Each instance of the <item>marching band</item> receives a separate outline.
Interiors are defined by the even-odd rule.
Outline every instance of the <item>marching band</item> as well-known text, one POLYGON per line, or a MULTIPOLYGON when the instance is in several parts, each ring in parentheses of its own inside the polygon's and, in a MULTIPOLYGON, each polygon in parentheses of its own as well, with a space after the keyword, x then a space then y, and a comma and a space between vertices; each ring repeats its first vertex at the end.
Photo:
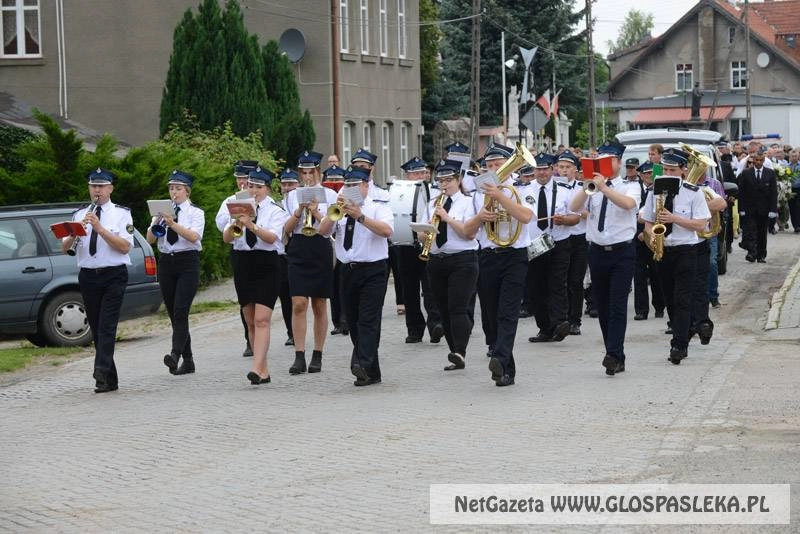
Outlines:
MULTIPOLYGON (((359 148, 345 169, 337 161, 321 172, 322 154, 307 149, 278 177, 255 161, 241 160, 233 165, 238 191, 224 200, 214 219, 225 243, 230 244, 233 279, 247 342, 244 355, 254 357, 247 378, 253 386, 272 382, 268 362, 272 311, 280 297, 288 345, 294 347, 295 359, 289 374, 320 373, 328 325, 328 299, 332 299, 334 334, 348 334, 352 344, 351 371, 358 387, 382 382, 379 354, 382 311, 388 284, 390 251, 400 260, 396 284, 403 283, 408 343, 420 343, 426 326, 433 344, 444 338, 447 344, 445 372, 465 369, 477 295, 492 382, 499 388, 516 384, 516 363, 513 351, 521 310, 534 316, 538 332, 529 342, 558 342, 580 333, 584 278, 588 272, 604 345, 602 366, 610 377, 624 371, 628 296, 635 282, 635 320, 648 319, 648 280, 657 317, 666 308, 672 333, 668 360, 677 366, 686 357, 693 334, 707 345, 713 332, 705 286, 714 227, 713 213, 725 209, 726 201, 707 184, 694 184, 707 165, 698 154, 677 149, 651 150, 651 161, 626 160, 625 176, 619 175, 624 146, 611 144, 598 148, 611 162, 612 172, 581 175, 583 160, 568 150, 556 155, 532 153, 518 142, 515 148, 494 143, 478 161, 472 161, 468 146, 453 142, 440 162, 430 167, 418 156, 401 165, 405 175, 387 192, 371 180, 377 156, 359 148), (306 343, 308 306, 313 314, 312 342, 306 343), (280 181, 282 201, 272 199, 272 182, 280 181), (664 176, 652 180, 654 162, 663 167, 664 176), (314 347, 307 362, 306 345, 314 347)), ((97 169, 88 175, 91 205, 73 216, 87 228, 87 238, 64 237, 62 251, 77 255, 81 287, 96 347, 94 375, 98 394, 119 388, 112 345, 124 289, 133 227, 128 209, 109 203, 115 177, 109 170, 97 169)), ((188 316, 199 283, 201 243, 204 233, 204 211, 189 200, 195 180, 191 174, 175 169, 167 179, 171 211, 154 214, 146 238, 159 249, 158 279, 172 327, 171 350, 162 360, 173 376, 196 372, 188 316)))

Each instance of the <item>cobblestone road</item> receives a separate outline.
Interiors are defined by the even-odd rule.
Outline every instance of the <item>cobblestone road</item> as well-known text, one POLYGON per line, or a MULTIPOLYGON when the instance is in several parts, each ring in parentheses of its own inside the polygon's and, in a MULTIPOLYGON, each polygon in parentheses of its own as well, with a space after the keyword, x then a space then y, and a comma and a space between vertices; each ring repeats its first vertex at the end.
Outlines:
MULTIPOLYGON (((274 323, 270 366, 273 384, 252 388, 245 379, 250 363, 241 356, 241 328, 238 317, 192 327, 198 373, 180 378, 169 375, 161 360, 169 341, 165 332, 119 344, 117 355, 121 390, 105 395, 92 394, 91 358, 0 388, 0 531, 126 532, 151 531, 427 531, 430 483, 550 483, 615 482, 794 483, 800 479, 798 328, 763 331, 769 302, 800 255, 800 239, 790 234, 771 236, 769 264, 746 264, 737 248, 721 281, 723 308, 712 311, 718 326, 710 346, 691 345, 689 358, 676 367, 666 361, 668 343, 663 320, 631 321, 627 344, 627 373, 609 379, 600 365, 603 352, 596 320, 585 318, 582 336, 542 347, 526 342, 536 331, 533 319, 521 320, 517 339, 517 385, 497 389, 490 380, 480 327, 473 334, 465 372, 444 373, 446 345, 404 345, 405 326, 390 304, 384 308, 382 346, 383 384, 354 389, 349 371, 349 341, 340 335, 328 339, 322 374, 291 376, 287 372, 294 355, 285 346, 282 324, 274 323)), ((793 524, 800 520, 797 496, 793 497, 793 524)), ((792 527, 768 527, 763 532, 792 531, 792 527)))

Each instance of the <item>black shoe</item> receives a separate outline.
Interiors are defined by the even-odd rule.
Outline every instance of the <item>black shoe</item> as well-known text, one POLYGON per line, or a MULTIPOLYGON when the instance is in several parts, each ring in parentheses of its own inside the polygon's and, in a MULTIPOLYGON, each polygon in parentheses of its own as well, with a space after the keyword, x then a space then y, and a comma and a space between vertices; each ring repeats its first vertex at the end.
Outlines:
POLYGON ((760 263, 766 263, 766 262, 765 258, 757 258, 757 262, 760 263))
POLYGON ((491 379, 497 383, 504 376, 509 376, 503 374, 502 364, 497 358, 493 357, 490 360, 488 367, 491 372, 491 379))
POLYGON ((245 357, 252 357, 253 355, 253 353, 251 345, 248 343, 245 350, 243 351, 242 356, 245 357))
POLYGON ((418 343, 422 342, 422 336, 416 336, 410 335, 405 338, 405 343, 411 344, 414 343, 418 343))
POLYGON ((503 375, 500 379, 495 381, 495 385, 498 387, 503 387, 513 385, 515 384, 514 378, 509 376, 510 375, 503 375))
POLYGON ((358 381, 367 382, 369 381, 369 376, 363 368, 358 365, 351 366, 351 373, 356 377, 358 381))
POLYGON ((670 354, 668 360, 675 365, 679 365, 682 359, 684 359, 688 356, 687 349, 682 349, 670 348, 670 354))
POLYGON ((178 367, 178 363, 181 356, 170 353, 164 356, 163 360, 164 364, 168 367, 171 374, 176 374, 178 367))
POLYGON ((354 381, 354 386, 361 387, 381 383, 381 378, 368 378, 365 380, 358 379, 354 381))
POLYGON ((494 349, 490 347, 487 351, 486 356, 490 358, 494 357, 494 349))
POLYGON ((284 346, 292 346, 294 345, 294 341, 293 337, 288 337, 284 344, 284 346))
POLYGON ((308 373, 317 373, 321 371, 321 365, 322 365, 321 361, 322 355, 320 351, 313 351, 311 360, 308 365, 308 373))
POLYGON ((430 339, 431 343, 438 343, 441 339, 444 334, 443 326, 440 324, 436 324, 433 328, 430 333, 430 339))
POLYGON ((721 304, 719 300, 715 298, 716 299, 710 299, 710 303, 713 309, 714 308, 720 308, 721 306, 721 304))
POLYGON ((747 248, 744 243, 740 241, 738 244, 738 247, 742 249, 747 250, 747 248))
POLYGON ((552 341, 559 342, 566 338, 570 331, 570 325, 568 321, 563 321, 556 326, 553 332, 552 341))
POLYGON ((602 362, 603 367, 605 367, 605 373, 610 376, 614 375, 618 366, 620 362, 614 357, 608 354, 606 354, 602 362))
POLYGON ((536 343, 540 343, 551 342, 553 341, 553 337, 544 333, 543 331, 539 331, 538 335, 528 338, 529 342, 536 343))
POLYGON ((519 318, 528 318, 532 316, 532 315, 527 309, 523 308, 521 308, 519 314, 519 318))
POLYGON ((731 254, 733 253, 733 250, 732 245, 728 244, 726 248, 728 253, 731 254))
POLYGON ((247 374, 247 378, 251 383, 251 385, 256 385, 263 384, 271 382, 271 378, 272 377, 268 376, 264 378, 260 377, 257 373, 251 371, 247 374))
POLYGON ((623 362, 619 362, 621 363, 618 363, 616 370, 615 368, 615 373, 620 373, 625 372, 625 363, 623 362))
POLYGON ((772 227, 768 230, 770 234, 775 235, 777 232, 777 230, 773 227, 772 227))
POLYGON ((596 318, 598 317, 598 313, 596 309, 594 308, 593 308, 589 310, 589 316, 592 318, 596 318))
POLYGON ((664 316, 664 311, 663 309, 661 310, 656 310, 654 316, 656 318, 663 318, 664 316))
POLYGON ((698 333, 701 345, 708 345, 712 337, 713 333, 713 325, 708 323, 704 323, 699 326, 698 333))
POLYGON ((755 257, 753 255, 749 254, 747 254, 745 260, 751 263, 752 263, 756 261, 755 257))
POLYGON ((665 334, 670 335, 672 335, 673 331, 672 330, 671 324, 668 320, 667 324, 667 328, 665 330, 665 334))
POLYGON ((192 357, 184 357, 182 362, 180 366, 174 374, 179 375, 190 374, 195 372, 195 366, 192 357))
POLYGON ((343 333, 342 329, 338 326, 337 326, 329 333, 332 335, 338 335, 343 333))
POLYGON ((644 313, 636 313, 634 316, 634 320, 638 321, 643 320, 647 320, 648 318, 648 314, 644 313))
POLYGON ((289 370, 290 374, 294 375, 299 374, 305 373, 307 369, 306 364, 304 351, 295 351, 295 360, 289 370))
POLYGON ((110 392, 118 390, 118 385, 114 384, 102 383, 98 382, 94 390, 95 393, 101 393, 110 392))
POLYGON ((347 336, 349 335, 349 331, 348 327, 342 327, 342 335, 347 336))
POLYGON ((465 368, 465 362, 464 357, 458 354, 452 353, 448 353, 448 360, 452 363, 444 368, 445 371, 449 371, 463 369, 465 368))
POLYGON ((569 335, 581 335, 580 325, 575 324, 571 324, 569 330, 569 335))

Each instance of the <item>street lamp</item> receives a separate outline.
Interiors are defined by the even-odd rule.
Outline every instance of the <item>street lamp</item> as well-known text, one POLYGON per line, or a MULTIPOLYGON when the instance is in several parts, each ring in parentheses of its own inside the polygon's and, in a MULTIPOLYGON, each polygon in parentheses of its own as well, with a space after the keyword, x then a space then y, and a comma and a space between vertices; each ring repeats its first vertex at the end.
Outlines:
POLYGON ((508 129, 508 119, 507 98, 508 98, 506 86, 506 75, 505 68, 514 69, 520 56, 516 54, 511 58, 506 61, 505 38, 505 32, 501 31, 501 62, 503 66, 501 67, 502 95, 503 126, 507 135, 508 129))

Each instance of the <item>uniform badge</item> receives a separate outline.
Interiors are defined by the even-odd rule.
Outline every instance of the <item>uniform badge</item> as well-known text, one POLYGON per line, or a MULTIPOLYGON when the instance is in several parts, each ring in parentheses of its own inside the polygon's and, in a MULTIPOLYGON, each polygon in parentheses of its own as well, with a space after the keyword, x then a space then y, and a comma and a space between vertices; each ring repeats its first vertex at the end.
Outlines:
POLYGON ((126 229, 129 234, 133 234, 135 228, 133 224, 128 224, 126 227, 126 229))
POLYGON ((533 196, 531 195, 529 195, 525 197, 525 201, 529 204, 535 204, 535 201, 533 196))

